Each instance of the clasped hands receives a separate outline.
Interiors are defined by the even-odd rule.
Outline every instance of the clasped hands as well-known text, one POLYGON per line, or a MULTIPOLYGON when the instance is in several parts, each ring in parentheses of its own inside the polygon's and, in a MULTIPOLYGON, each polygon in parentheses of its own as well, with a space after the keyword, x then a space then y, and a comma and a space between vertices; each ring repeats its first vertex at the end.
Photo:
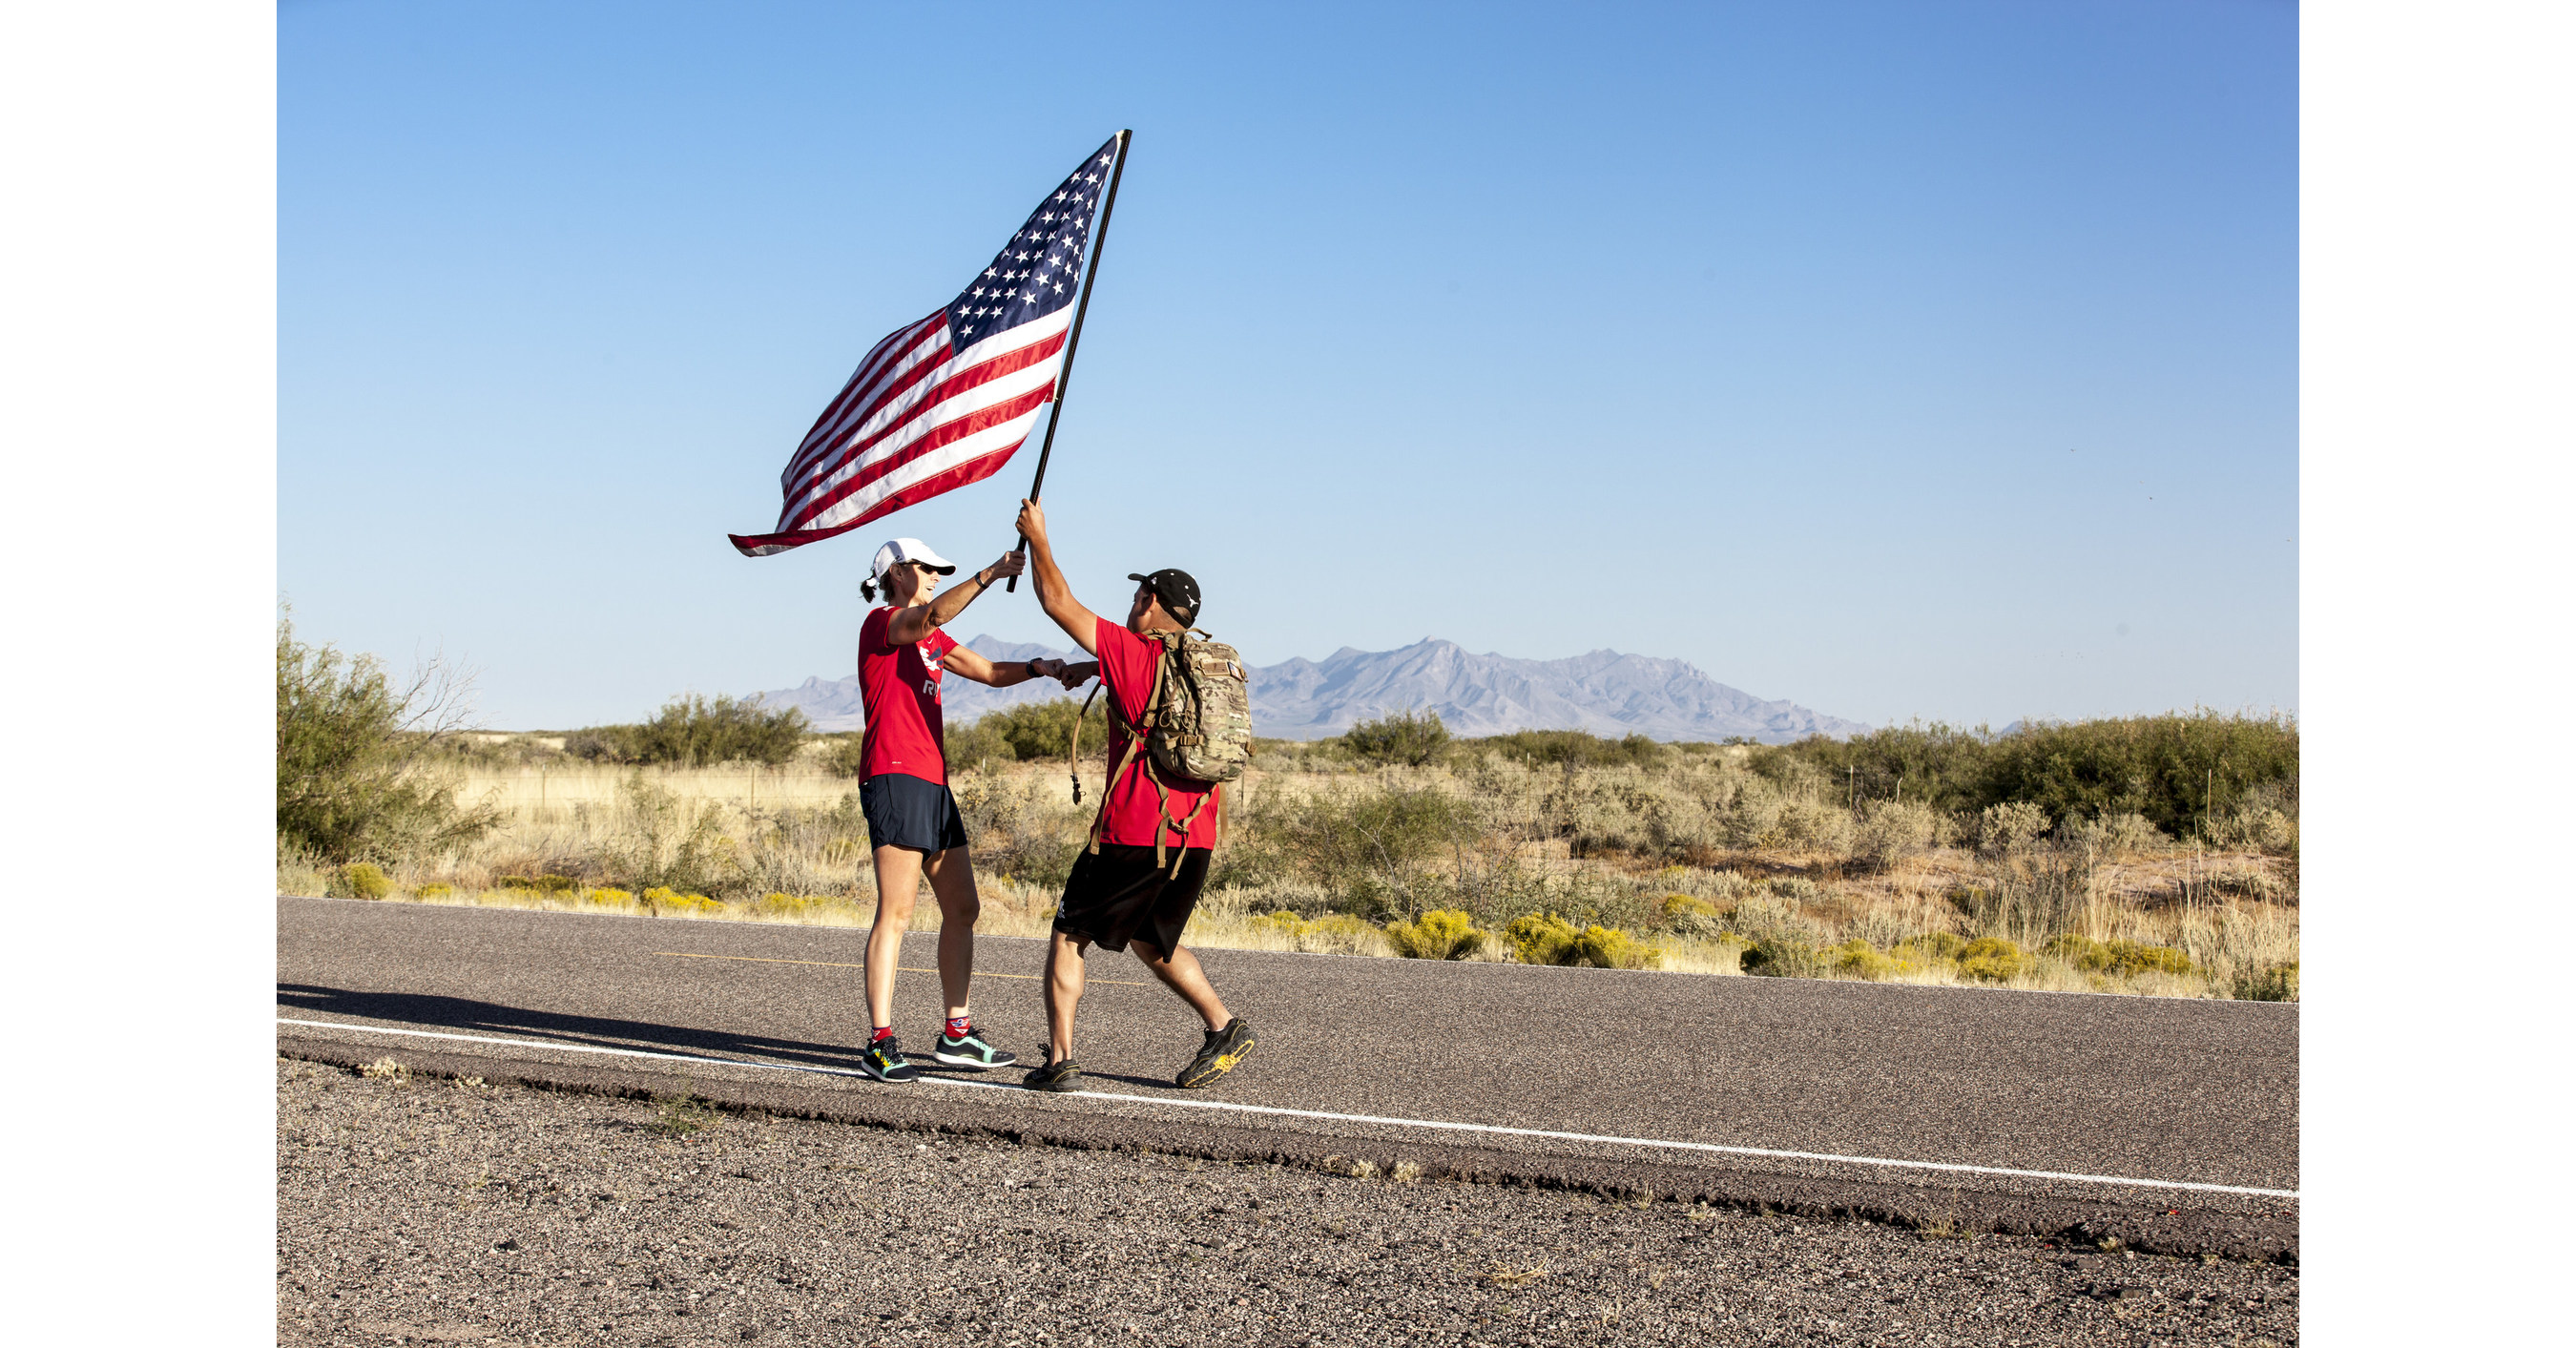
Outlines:
POLYGON ((1074 667, 1065 660, 1052 658, 1042 658, 1027 662, 1034 677, 1056 678, 1067 690, 1076 688, 1089 679, 1089 673, 1075 673, 1074 667))

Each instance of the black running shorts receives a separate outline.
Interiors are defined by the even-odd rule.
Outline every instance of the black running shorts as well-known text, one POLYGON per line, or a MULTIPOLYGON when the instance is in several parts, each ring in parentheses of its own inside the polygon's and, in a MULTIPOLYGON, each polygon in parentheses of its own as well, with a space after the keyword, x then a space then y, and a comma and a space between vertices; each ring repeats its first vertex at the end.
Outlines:
POLYGON ((1154 847, 1102 843, 1097 853, 1086 851, 1078 855, 1054 919, 1054 930, 1113 951, 1124 950, 1132 938, 1145 940, 1166 956, 1179 947, 1182 933, 1199 900, 1206 879, 1212 849, 1200 847, 1182 849, 1178 878, 1172 878, 1170 851, 1159 861, 1154 847))
POLYGON ((934 854, 968 844, 962 818, 949 787, 904 774, 886 773, 864 779, 860 789, 861 806, 870 832, 872 847, 897 846, 934 854))

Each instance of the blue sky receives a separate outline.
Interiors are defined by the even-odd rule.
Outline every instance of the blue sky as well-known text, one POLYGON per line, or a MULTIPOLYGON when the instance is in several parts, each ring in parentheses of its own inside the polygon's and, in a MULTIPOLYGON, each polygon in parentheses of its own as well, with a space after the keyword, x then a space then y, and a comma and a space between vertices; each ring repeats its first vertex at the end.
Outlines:
MULTIPOLYGON (((1260 663, 1437 637, 1529 658, 1608 648, 1689 659, 1723 682, 1857 720, 2003 721, 2210 706, 2294 709, 2298 697, 2296 11, 2275 3, 1471 7, 386 5, 306 0, 279 11, 279 585, 307 636, 404 660, 435 649, 479 667, 486 718, 516 728, 639 718, 676 691, 744 692, 849 672, 864 561, 880 535, 917 534, 970 566, 1002 551, 1035 447, 989 482, 781 558, 742 559, 723 536, 770 526, 786 453, 874 340, 945 302, 1076 159, 1121 125, 1138 132, 1049 477, 1048 505, 1078 594, 1112 607, 1130 570, 1182 565, 1206 586, 1205 626, 1260 663)), ((1026 588, 980 600, 954 630, 1052 640, 1026 588)))

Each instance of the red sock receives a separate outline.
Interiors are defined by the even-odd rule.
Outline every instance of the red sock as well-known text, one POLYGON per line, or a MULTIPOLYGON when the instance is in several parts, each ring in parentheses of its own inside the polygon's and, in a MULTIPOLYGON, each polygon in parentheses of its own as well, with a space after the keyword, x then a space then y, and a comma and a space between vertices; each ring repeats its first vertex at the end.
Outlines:
POLYGON ((952 1017, 947 1019, 945 1029, 946 1037, 952 1040, 964 1039, 972 1034, 973 1029, 970 1017, 952 1017))
POLYGON ((872 1046, 881 1041, 895 1037, 891 1026, 876 1026, 873 1030, 869 1043, 872 1046))

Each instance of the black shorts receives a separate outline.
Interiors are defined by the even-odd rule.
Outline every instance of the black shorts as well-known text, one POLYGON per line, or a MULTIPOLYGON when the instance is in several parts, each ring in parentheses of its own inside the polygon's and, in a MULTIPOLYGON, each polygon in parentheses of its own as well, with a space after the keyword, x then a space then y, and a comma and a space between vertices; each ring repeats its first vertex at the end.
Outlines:
POLYGON ((1086 851, 1078 855, 1054 919, 1054 930, 1112 951, 1124 950, 1132 938, 1146 940, 1167 957, 1176 948, 1204 888, 1212 849, 1200 847, 1182 849, 1178 878, 1172 876, 1169 851, 1158 861, 1155 847, 1103 843, 1096 854, 1086 851))
POLYGON ((860 786, 860 799, 873 847, 898 846, 933 853, 966 846, 967 838, 961 815, 949 787, 904 774, 888 773, 866 778, 860 786))

